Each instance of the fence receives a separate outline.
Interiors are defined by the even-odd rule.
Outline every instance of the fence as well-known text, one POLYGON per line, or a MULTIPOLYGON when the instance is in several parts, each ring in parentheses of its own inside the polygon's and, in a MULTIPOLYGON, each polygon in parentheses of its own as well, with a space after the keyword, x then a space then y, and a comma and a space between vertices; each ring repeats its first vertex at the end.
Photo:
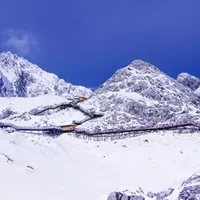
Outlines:
POLYGON ((190 132, 199 131, 200 131, 200 125, 191 123, 187 123, 189 124, 173 124, 175 125, 169 124, 163 124, 157 127, 135 127, 131 129, 112 130, 108 130, 100 132, 93 132, 95 133, 84 131, 76 131, 68 133, 67 134, 69 135, 77 138, 90 140, 97 141, 117 140, 122 139, 139 136, 140 135, 142 135, 148 132, 149 133, 151 133, 160 131, 164 130, 163 131, 177 130, 180 134, 183 130, 189 130, 190 132))
POLYGON ((52 136, 60 135, 61 134, 65 133, 69 135, 71 135, 77 138, 79 138, 97 141, 114 140, 122 139, 130 137, 134 137, 140 135, 141 135, 147 132, 149 133, 151 132, 171 130, 178 130, 180 133, 182 130, 199 131, 200 131, 200 125, 196 123, 173 124, 161 124, 153 127, 145 126, 147 127, 143 126, 134 127, 127 129, 120 129, 118 130, 114 129, 110 129, 103 131, 96 132, 82 131, 76 129, 76 125, 75 127, 74 125, 72 130, 72 125, 61 126, 59 127, 28 127, 16 126, 10 123, 0 123, 0 128, 12 128, 16 131, 31 132, 43 132, 52 136), (69 126, 70 126, 70 129, 68 130, 64 127, 69 126))

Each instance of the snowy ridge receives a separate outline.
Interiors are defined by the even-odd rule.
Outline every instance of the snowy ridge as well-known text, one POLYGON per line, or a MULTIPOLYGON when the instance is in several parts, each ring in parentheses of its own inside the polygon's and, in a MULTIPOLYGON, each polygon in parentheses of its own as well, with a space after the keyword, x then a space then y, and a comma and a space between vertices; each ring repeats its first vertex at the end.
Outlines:
POLYGON ((55 74, 48 73, 43 70, 37 66, 20 57, 9 52, 5 52, 0 54, 0 95, 8 97, 12 96, 17 97, 32 97, 47 94, 53 94, 57 95, 70 97, 79 96, 89 97, 93 92, 89 89, 85 88, 81 86, 74 86, 70 83, 66 83, 63 79, 59 79, 55 74))

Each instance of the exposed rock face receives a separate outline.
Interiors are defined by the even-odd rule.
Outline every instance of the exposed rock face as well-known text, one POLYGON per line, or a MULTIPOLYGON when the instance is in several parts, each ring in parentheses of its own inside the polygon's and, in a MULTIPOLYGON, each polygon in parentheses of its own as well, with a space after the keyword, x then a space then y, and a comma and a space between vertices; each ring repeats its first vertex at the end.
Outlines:
POLYGON ((200 79, 187 73, 182 73, 178 75, 177 80, 178 82, 188 87, 193 90, 197 90, 200 86, 200 79))
POLYGON ((200 200, 200 176, 199 172, 194 174, 191 177, 185 181, 179 186, 176 188, 175 189, 171 188, 165 191, 155 193, 151 192, 149 192, 146 194, 140 189, 135 191, 131 191, 131 192, 128 190, 120 192, 113 192, 109 195, 107 200, 147 200, 151 199, 158 200, 200 200))
POLYGON ((81 105, 82 108, 94 112, 103 113, 104 117, 98 120, 94 120, 93 123, 86 123, 79 128, 97 131, 103 130, 115 127, 117 129, 131 127, 138 125, 149 125, 151 126, 157 123, 168 122, 181 122, 193 120, 199 115, 194 114, 200 107, 200 98, 194 94, 194 91, 189 88, 184 86, 174 79, 169 77, 154 66, 146 62, 139 60, 135 60, 128 66, 119 70, 97 90, 94 93, 92 97, 81 105))
POLYGON ((118 191, 110 193, 107 199, 108 200, 145 200, 145 196, 146 196, 140 187, 139 189, 133 192, 133 191, 126 190, 121 192, 118 191))
POLYGON ((107 200, 144 200, 146 199, 142 196, 138 195, 133 195, 135 194, 129 195, 124 193, 118 192, 114 192, 110 194, 107 200))
POLYGON ((178 200, 200 200, 200 174, 199 172, 194 174, 193 174, 190 178, 185 181, 184 181, 179 190, 180 190, 180 192, 178 196, 178 200))
POLYGON ((0 97, 4 96, 3 97, 7 96, 5 97, 10 97, 14 96, 14 90, 13 86, 9 80, 5 77, 1 71, 0 69, 0 97))
POLYGON ((188 87, 194 91, 196 95, 200 96, 200 78, 198 78, 187 73, 182 73, 178 75, 177 80, 180 83, 186 86, 187 87, 188 87))
POLYGON ((170 188, 166 191, 164 191, 156 193, 149 192, 146 194, 143 192, 141 188, 138 189, 140 190, 132 191, 127 190, 125 191, 119 192, 114 192, 110 193, 107 199, 108 200, 147 200, 151 199, 158 200, 167 200, 169 196, 173 193, 174 189, 170 188))
POLYGON ((20 57, 9 52, 0 54, 0 96, 7 97, 33 97, 46 94, 52 94, 71 97, 76 96, 82 96, 87 97, 91 95, 92 91, 88 89, 81 86, 75 86, 69 83, 66 83, 63 79, 59 79, 56 75, 46 72, 37 66, 20 57))
POLYGON ((194 185, 196 186, 192 186, 186 187, 184 188, 179 195, 178 200, 199 200, 200 198, 200 185, 194 185))

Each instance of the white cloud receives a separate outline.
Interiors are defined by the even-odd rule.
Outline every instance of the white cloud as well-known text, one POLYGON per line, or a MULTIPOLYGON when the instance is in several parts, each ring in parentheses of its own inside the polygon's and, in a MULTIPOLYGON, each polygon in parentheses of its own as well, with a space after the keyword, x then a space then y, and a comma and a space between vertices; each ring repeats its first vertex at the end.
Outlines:
POLYGON ((4 32, 4 39, 3 44, 2 46, 4 50, 8 50, 13 52, 21 56, 26 56, 30 55, 36 51, 38 51, 39 45, 37 40, 34 35, 22 29, 10 29, 4 32))

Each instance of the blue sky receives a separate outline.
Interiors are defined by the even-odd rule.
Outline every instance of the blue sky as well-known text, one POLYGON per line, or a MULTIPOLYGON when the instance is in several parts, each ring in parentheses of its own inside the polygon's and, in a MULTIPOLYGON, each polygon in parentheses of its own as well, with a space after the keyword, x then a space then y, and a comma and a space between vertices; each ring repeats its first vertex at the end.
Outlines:
POLYGON ((55 73, 60 77, 74 84, 84 85, 88 87, 97 87, 112 75, 116 70, 125 66, 135 59, 141 59, 149 62, 155 65, 169 75, 175 77, 181 72, 187 72, 200 77, 200 71, 199 67, 200 59, 199 53, 200 53, 200 0, 169 0, 165 1, 159 0, 54 0, 0 0, 0 51, 9 50, 20 55, 37 64, 42 68, 47 71, 55 73))

